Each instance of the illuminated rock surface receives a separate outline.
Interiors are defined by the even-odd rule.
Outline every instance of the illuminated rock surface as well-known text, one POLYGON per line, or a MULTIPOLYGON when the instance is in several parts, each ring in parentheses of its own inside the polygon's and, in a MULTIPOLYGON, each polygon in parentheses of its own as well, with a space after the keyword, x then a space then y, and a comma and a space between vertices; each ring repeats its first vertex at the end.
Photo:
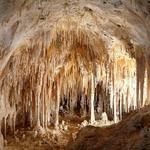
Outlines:
MULTIPOLYGON (((112 123, 116 123, 124 118, 126 114, 150 104, 150 8, 150 0, 67 0, 0 0, 0 150, 4 143, 10 144, 6 142, 8 136, 15 134, 18 128, 20 133, 20 129, 30 127, 30 131, 35 131, 34 136, 45 134, 54 129, 55 133, 59 133, 60 129, 68 133, 72 134, 75 127, 75 133, 81 127, 77 126, 86 119, 91 125, 100 122, 100 116, 104 111, 108 116, 108 121, 112 123), (74 125, 73 131, 70 131, 69 124, 60 126, 61 120, 69 121, 76 117, 80 117, 79 121, 73 121, 74 125)), ((28 136, 21 134, 24 141, 28 136)), ((20 138, 16 137, 16 142, 19 142, 20 138)))

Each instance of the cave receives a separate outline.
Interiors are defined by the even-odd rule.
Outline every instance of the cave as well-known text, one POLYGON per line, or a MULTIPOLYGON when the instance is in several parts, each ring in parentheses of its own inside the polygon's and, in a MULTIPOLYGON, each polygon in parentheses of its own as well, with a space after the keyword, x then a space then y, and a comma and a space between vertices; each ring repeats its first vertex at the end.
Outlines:
POLYGON ((150 150, 150 47, 150 0, 0 0, 0 150, 150 150))

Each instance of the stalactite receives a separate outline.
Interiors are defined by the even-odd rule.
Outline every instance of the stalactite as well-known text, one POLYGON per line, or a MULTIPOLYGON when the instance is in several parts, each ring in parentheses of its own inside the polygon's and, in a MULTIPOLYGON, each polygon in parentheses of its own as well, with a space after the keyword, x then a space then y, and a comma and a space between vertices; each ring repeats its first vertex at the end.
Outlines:
POLYGON ((80 115, 85 117, 89 115, 91 123, 95 123, 95 104, 100 111, 97 110, 99 117, 103 110, 111 116, 109 117, 114 117, 114 122, 117 123, 117 116, 119 112, 120 119, 122 119, 122 113, 131 111, 131 107, 138 108, 144 104, 144 86, 145 68, 147 67, 147 103, 148 105, 150 102, 150 67, 149 58, 147 58, 147 66, 145 65, 145 55, 138 52, 143 49, 138 48, 136 57, 132 59, 127 53, 128 49, 124 48, 122 41, 117 40, 113 42, 113 44, 106 50, 104 41, 97 37, 95 33, 91 32, 87 33, 87 28, 83 30, 80 26, 76 28, 77 24, 72 27, 70 23, 64 19, 62 22, 56 23, 51 31, 44 31, 37 33, 37 37, 27 40, 27 44, 17 49, 15 53, 7 63, 5 77, 3 77, 3 82, 0 81, 0 99, 6 102, 7 107, 6 116, 3 116, 5 129, 7 128, 6 119, 9 116, 11 128, 15 131, 15 123, 16 117, 21 114, 14 112, 19 110, 21 106, 21 112, 24 116, 24 127, 26 127, 26 121, 30 120, 30 126, 33 127, 35 126, 39 128, 41 126, 46 129, 48 125, 54 122, 55 127, 58 128, 59 124, 59 119, 60 99, 62 99, 63 110, 66 106, 69 113, 75 115, 78 113, 74 109, 81 107, 80 115), (92 73, 90 66, 92 62, 96 71, 93 68, 92 73), (3 91, 7 91, 8 95, 1 91, 2 89, 6 89, 3 91), (135 97, 135 92, 137 92, 137 104, 135 97), (136 74, 135 71, 135 60, 136 58, 136 74), (137 81, 133 82, 136 78, 137 75, 137 81), (87 111, 89 107, 91 111, 87 111), (137 84, 136 89, 135 88, 136 82, 137 84), (19 105, 21 101, 22 106, 19 105))

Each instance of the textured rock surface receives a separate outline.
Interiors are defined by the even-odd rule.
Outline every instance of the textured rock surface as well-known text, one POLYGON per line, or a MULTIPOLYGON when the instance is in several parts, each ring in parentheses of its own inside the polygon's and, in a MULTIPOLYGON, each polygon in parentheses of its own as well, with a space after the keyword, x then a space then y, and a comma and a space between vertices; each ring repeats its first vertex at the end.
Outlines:
POLYGON ((117 122, 118 118, 121 120, 124 114, 136 109, 138 109, 150 103, 150 27, 150 0, 69 0, 0 0, 0 124, 3 135, 6 139, 9 128, 11 133, 15 133, 15 126, 23 126, 38 127, 38 129, 45 129, 50 125, 54 125, 57 129, 59 125, 59 116, 69 114, 78 114, 79 116, 90 117, 92 123, 96 120, 95 115, 100 116, 101 112, 106 112, 111 119, 117 122))
POLYGON ((66 146, 66 150, 111 150, 109 149, 118 150, 125 150, 129 149, 134 150, 144 150, 142 149, 149 150, 150 148, 150 139, 149 141, 150 135, 150 107, 147 107, 147 108, 131 114, 124 120, 118 124, 114 126, 112 126, 105 128, 101 128, 89 126, 82 129, 81 130, 77 135, 77 137, 73 142, 69 142, 67 148, 66 146))

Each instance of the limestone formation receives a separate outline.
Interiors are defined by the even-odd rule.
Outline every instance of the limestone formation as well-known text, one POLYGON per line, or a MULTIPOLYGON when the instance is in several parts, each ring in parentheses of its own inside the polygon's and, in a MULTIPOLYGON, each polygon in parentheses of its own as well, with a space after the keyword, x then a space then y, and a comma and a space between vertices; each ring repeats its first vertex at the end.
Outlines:
MULTIPOLYGON (((81 119, 78 125, 86 119, 91 124, 101 126, 103 119, 104 124, 110 124, 117 123, 124 118, 126 114, 140 109, 150 104, 150 0, 53 0, 0 0, 0 149, 7 138, 8 133, 14 135, 17 127, 29 127, 41 135, 45 135, 48 129, 55 128, 59 133, 60 127, 67 132, 69 129, 68 125, 59 124, 63 119, 66 122, 68 116, 77 116, 81 119), (102 113, 102 120, 99 119, 102 113)), ((36 133, 31 137, 38 137, 36 133)))

